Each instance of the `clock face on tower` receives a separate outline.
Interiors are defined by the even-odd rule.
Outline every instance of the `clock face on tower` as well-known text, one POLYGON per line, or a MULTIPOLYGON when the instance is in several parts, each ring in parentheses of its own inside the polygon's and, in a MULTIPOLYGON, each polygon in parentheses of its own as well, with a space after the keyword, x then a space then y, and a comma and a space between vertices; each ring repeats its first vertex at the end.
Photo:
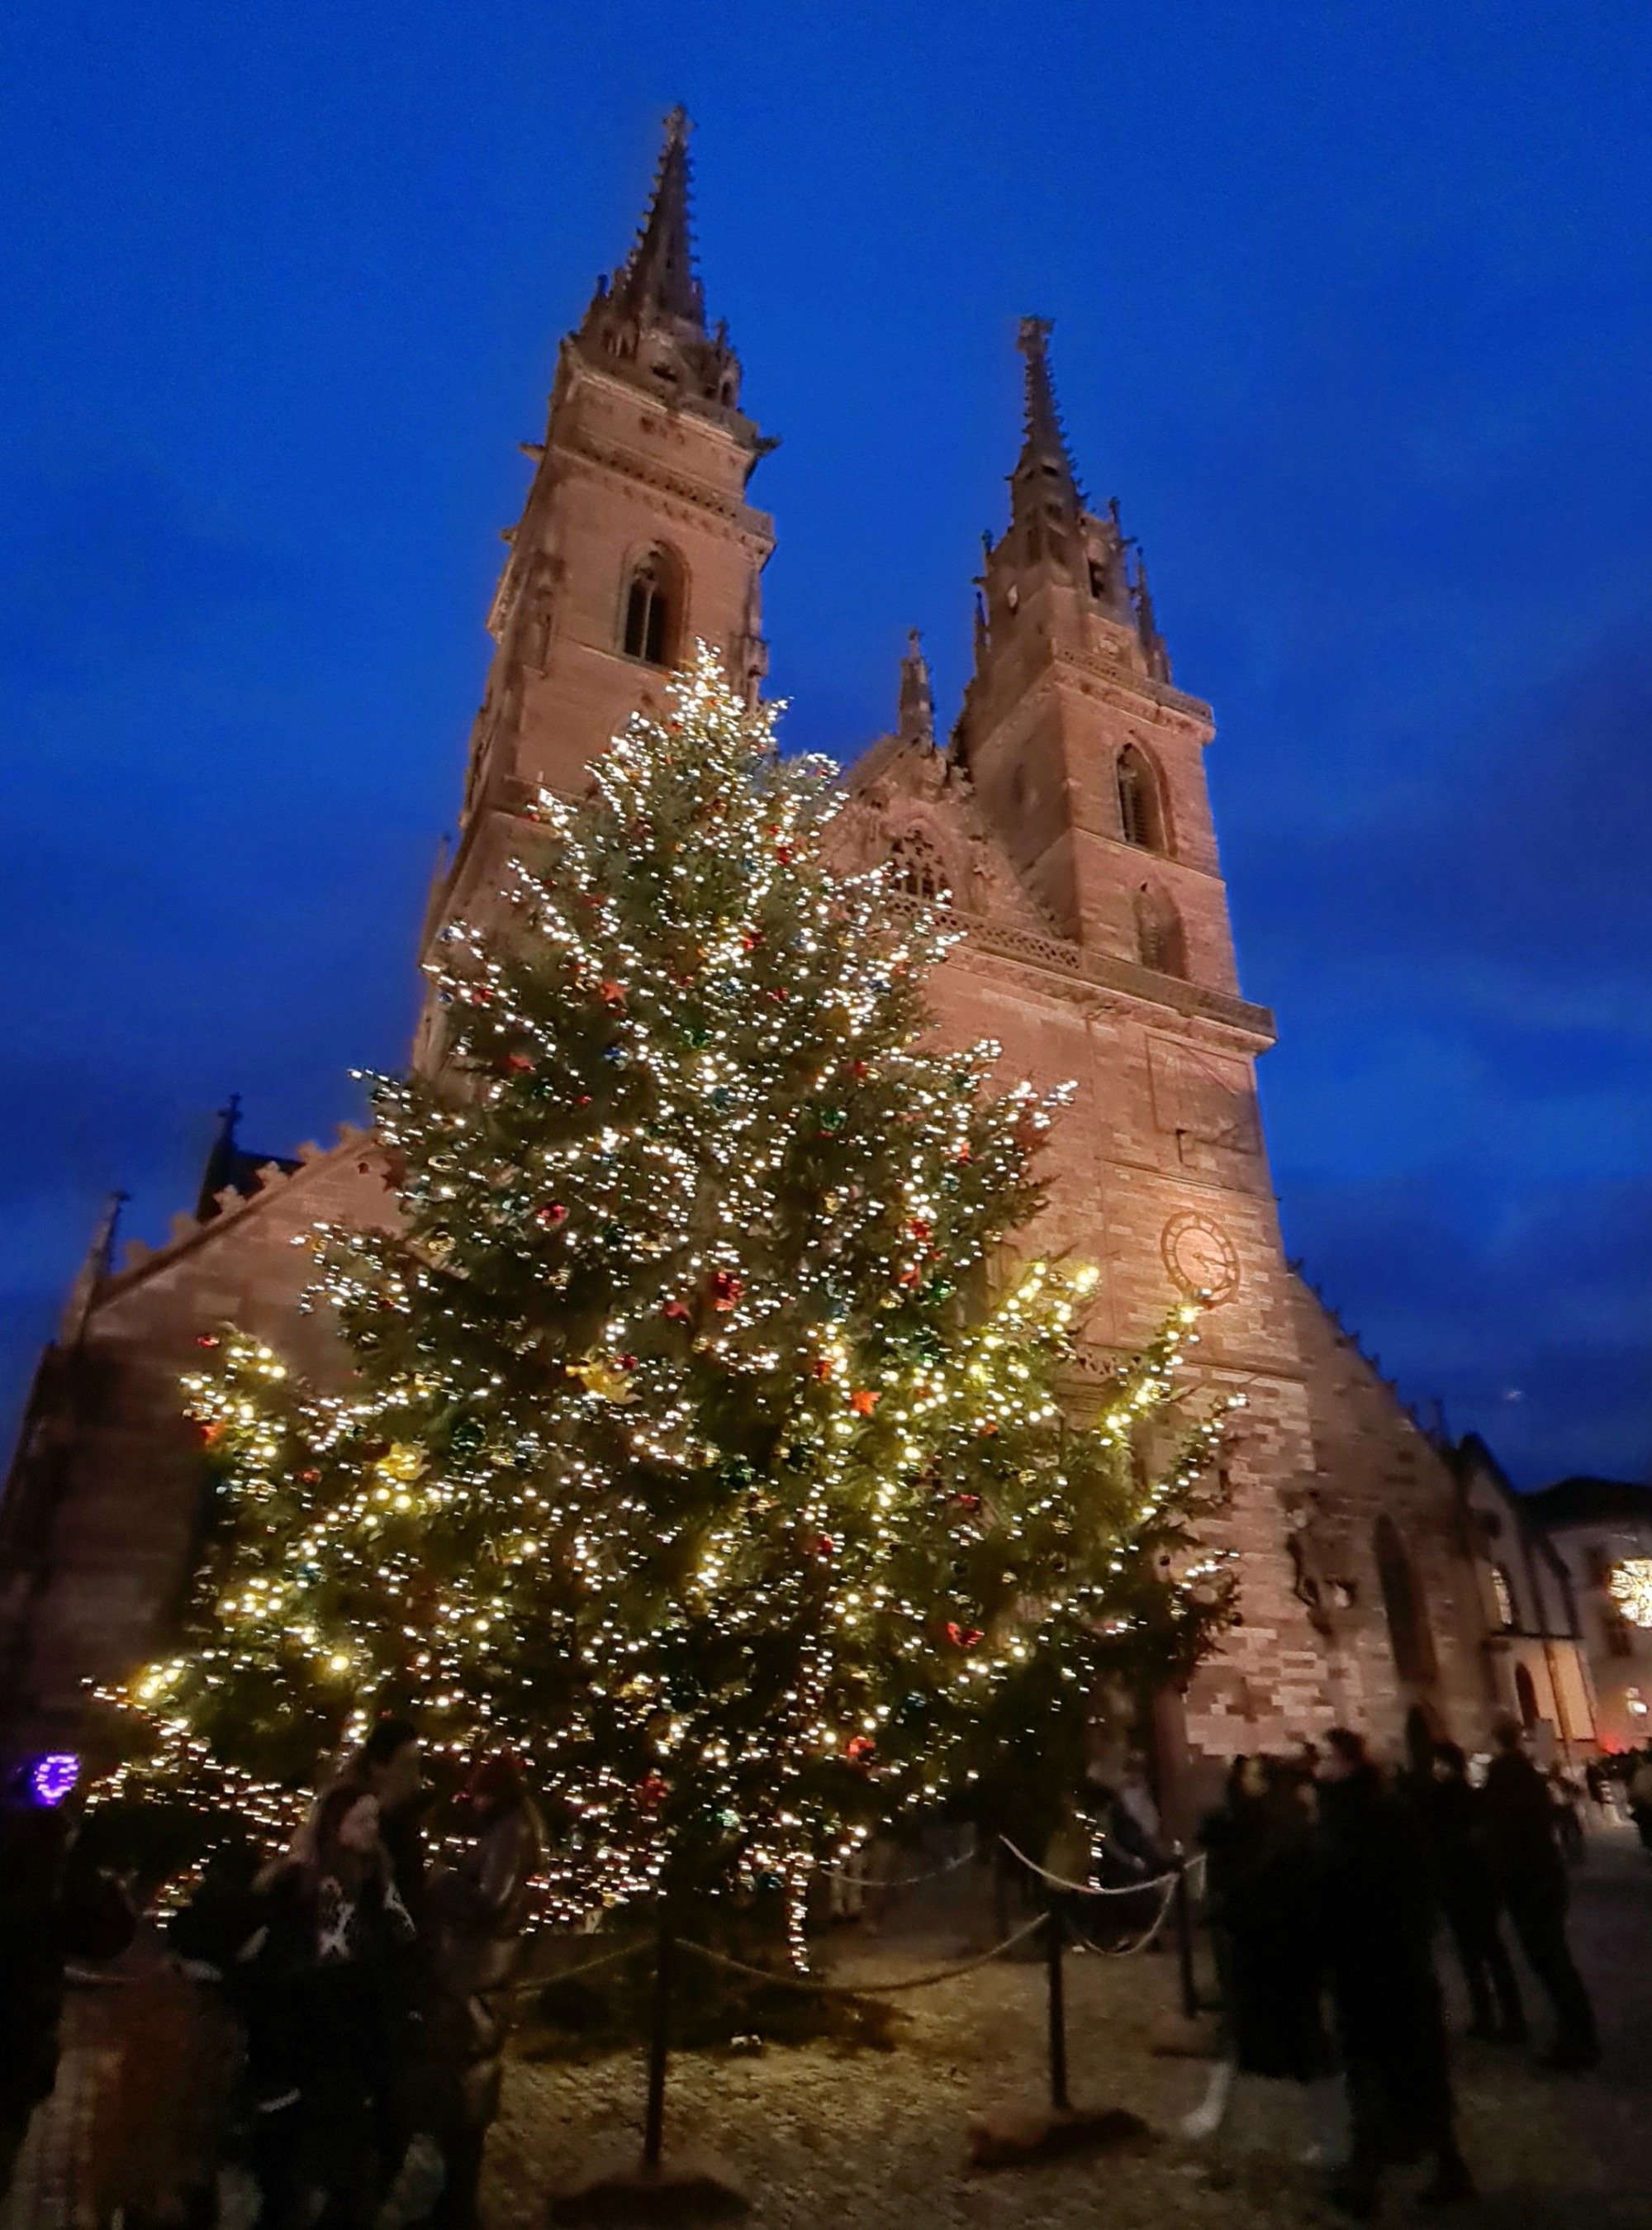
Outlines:
POLYGON ((1169 1219, 1161 1235, 1161 1256, 1173 1281, 1186 1295, 1202 1297, 1214 1305, 1229 1299, 1238 1288, 1240 1271, 1237 1250, 1225 1232, 1211 1219, 1195 1212, 1183 1212, 1169 1219))

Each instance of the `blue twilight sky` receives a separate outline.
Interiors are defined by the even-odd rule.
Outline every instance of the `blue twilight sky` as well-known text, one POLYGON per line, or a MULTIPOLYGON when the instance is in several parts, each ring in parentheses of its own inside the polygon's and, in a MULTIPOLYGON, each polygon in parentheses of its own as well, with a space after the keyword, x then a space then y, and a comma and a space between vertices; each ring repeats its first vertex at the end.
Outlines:
POLYGON ((768 626, 792 739, 850 756, 888 721, 903 628, 925 628, 948 719, 961 686, 980 529, 1000 524, 1017 438, 1017 313, 1054 317, 1058 383, 1082 474, 1145 539, 1179 681, 1216 703, 1222 732, 1209 760, 1247 990, 1281 1017, 1263 1089, 1288 1241, 1411 1395, 1484 1432, 1525 1484, 1575 1469, 1647 1476, 1652 1448, 1652 16, 1639 2, 1047 0, 563 7, 552 0, 301 0, 230 10, 205 0, 15 0, 0 30, 0 851, 10 896, 0 1114, 0 1402, 10 1417, 106 1187, 131 1191, 126 1228, 156 1239, 193 1193, 214 1108, 239 1087, 251 1144, 283 1150, 357 1109, 349 1067, 400 1060, 413 1014, 412 939, 439 833, 452 822, 486 643, 480 626, 562 332, 629 240, 672 101, 697 117, 697 235, 709 299, 743 353, 749 408, 784 443, 754 485, 779 522, 768 626))

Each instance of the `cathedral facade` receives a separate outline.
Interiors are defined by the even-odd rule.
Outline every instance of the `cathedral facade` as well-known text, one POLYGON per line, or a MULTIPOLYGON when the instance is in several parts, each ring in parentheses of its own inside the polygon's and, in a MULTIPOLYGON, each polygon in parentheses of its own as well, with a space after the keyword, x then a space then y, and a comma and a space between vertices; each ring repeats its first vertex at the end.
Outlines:
MULTIPOLYGON (((1209 1763, 1353 1724, 1392 1749, 1411 1712, 1476 1743, 1495 1704, 1484 1577, 1456 1478, 1443 1455, 1284 1258, 1257 1099, 1254 1065, 1275 1041, 1271 1014, 1241 995, 1203 761, 1214 733, 1210 707, 1175 684, 1140 560, 1116 514, 1087 506, 1057 417, 1044 323, 1022 322, 1026 408, 1004 532, 987 545, 975 613, 974 667, 949 739, 937 741, 928 675, 915 640, 902 669, 896 725, 850 768, 839 833, 846 869, 888 860, 913 898, 947 906, 961 935, 931 986, 940 1029, 954 1041, 997 1040, 1001 1080, 1077 1086, 1049 1151, 1050 1199, 1037 1243, 1096 1264, 1096 1360, 1142 1340, 1180 1293, 1207 1293, 1198 1370, 1212 1386, 1247 1396, 1225 1458, 1227 1507, 1211 1531, 1236 1559, 1242 1619, 1180 1702, 1174 1739, 1209 1763)), ((690 252, 686 123, 672 118, 650 206, 630 255, 561 346, 544 438, 488 622, 494 651, 469 756, 459 841, 432 888, 424 951, 452 918, 486 918, 539 787, 569 794, 632 711, 660 709, 672 667, 702 638, 753 697, 766 670, 760 586, 775 528, 747 492, 769 443, 742 406, 742 367, 723 327, 710 328, 690 252)), ((163 1644, 186 1590, 202 1518, 198 1440, 180 1415, 178 1382, 214 1325, 232 1318, 324 1380, 342 1366, 325 1318, 299 1313, 312 1225, 389 1212, 377 1149, 364 1132, 260 1164, 226 1134, 213 1179, 162 1248, 94 1247, 37 1380, 0 1517, 0 1737, 16 1744, 72 1741, 87 1681, 118 1678, 163 1644)), ((421 1024, 415 1061, 440 1062, 435 1008, 421 1024)))

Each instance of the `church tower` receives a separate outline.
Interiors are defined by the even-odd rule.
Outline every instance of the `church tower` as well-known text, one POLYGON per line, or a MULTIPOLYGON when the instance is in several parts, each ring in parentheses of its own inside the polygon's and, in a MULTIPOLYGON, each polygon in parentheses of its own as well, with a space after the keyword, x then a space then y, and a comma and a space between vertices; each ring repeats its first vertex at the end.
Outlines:
POLYGON ((1236 1360, 1274 1369, 1293 1357, 1279 1236, 1255 1094, 1254 1060, 1275 1041, 1272 1015, 1241 997, 1202 757, 1215 732, 1209 706, 1173 686, 1138 548, 1123 532, 1115 503, 1099 513, 1086 504, 1061 426, 1049 364, 1047 321, 1026 318, 1019 331, 1025 370, 1025 422, 1004 532, 987 540, 977 604, 974 664, 948 756, 981 822, 1042 919, 1062 991, 1035 1034, 984 1013, 980 1021, 1037 1067, 1058 1034, 1053 1013, 1086 1009, 1091 1044, 1068 1073, 1088 1080, 1069 1131, 1073 1158, 1054 1187, 1072 1240, 1107 1266, 1113 1341, 1130 1344, 1157 1319, 1171 1285, 1220 1294, 1208 1340, 1236 1360))
MULTIPOLYGON (((487 912, 524 835, 521 815, 542 786, 568 796, 583 788, 589 764, 633 711, 659 709, 669 675, 700 638, 718 650, 736 682, 754 695, 767 663, 761 628, 761 574, 775 540, 771 519, 748 505, 745 488, 756 463, 775 446, 740 409, 741 366, 723 324, 708 332, 702 285, 694 273, 690 225, 689 120, 680 106, 670 115, 651 202, 626 262, 597 287, 580 325, 561 344, 543 443, 524 446, 537 467, 487 622, 495 646, 482 706, 472 729, 457 850, 439 873, 427 913, 421 958, 448 921, 487 912)), ((427 1014, 418 1057, 432 1057, 427 1014)))
POLYGON ((1206 708, 1173 688, 1139 551, 1123 534, 1115 504, 1102 517, 1087 508, 1061 429, 1048 359, 1049 323, 1029 317, 1019 326, 1025 383, 1024 440, 1010 482, 1011 520, 1001 538, 987 544, 977 613, 975 666, 955 739, 984 810, 1026 882, 1063 935, 1091 951, 1231 995, 1238 986, 1201 755, 1213 732, 1206 708))

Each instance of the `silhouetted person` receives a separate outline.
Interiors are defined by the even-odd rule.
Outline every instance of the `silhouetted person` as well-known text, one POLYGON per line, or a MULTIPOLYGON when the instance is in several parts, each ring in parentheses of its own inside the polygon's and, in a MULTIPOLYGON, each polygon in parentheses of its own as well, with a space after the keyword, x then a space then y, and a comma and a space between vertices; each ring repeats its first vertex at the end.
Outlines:
POLYGON ((244 1964, 249 2087, 254 2103, 253 2165, 262 2193, 258 2230, 351 2230, 371 2219, 407 2149, 411 2067, 408 2015, 415 1928, 398 1892, 389 1853, 380 1838, 377 1800, 348 1779, 326 1792, 292 1853, 266 1868, 255 1885, 260 1927, 237 1956, 244 1964))
POLYGON ((1652 1749, 1636 1753, 1632 1760, 1626 1783, 1629 1809, 1642 1846, 1652 1851, 1652 1749))
POLYGON ((1555 1809, 1546 1779, 1523 1750, 1523 1731, 1514 1718, 1502 1718, 1493 1731, 1497 1750, 1488 1769, 1483 1794, 1487 1847, 1495 1879, 1523 1952, 1553 2008, 1557 2027, 1554 2041, 1543 2063, 1555 2070, 1572 2071, 1595 2066, 1600 2054, 1592 2008, 1567 1943, 1565 1921, 1570 1891, 1566 1869, 1557 1842, 1555 1809))
POLYGON ((1441 2001, 1430 1951, 1435 1920, 1426 1850, 1414 1814, 1388 1791, 1358 1735, 1340 1728, 1329 1734, 1320 1784, 1321 1900, 1327 1959, 1347 2084, 1353 2131, 1352 2157, 1334 2187, 1334 2198, 1347 2211, 1363 2217, 1373 2211, 1384 2165, 1431 2155, 1436 2170, 1424 2195, 1436 2204, 1472 2196, 1473 2182, 1456 2142, 1441 2001))
MULTIPOLYGON (((1248 2074, 1314 2085, 1332 2073, 1334 2063, 1321 2008, 1321 1956, 1317 1911, 1318 1861, 1305 1774, 1300 1765, 1274 1757, 1238 1758, 1230 1774, 1226 1802, 1204 1822, 1210 1919, 1222 1992, 1226 2049, 1205 2102, 1182 2125, 1189 2136, 1210 2136, 1220 2124, 1236 2076, 1248 2074)), ((1310 2119, 1318 2124, 1325 2100, 1309 2096, 1310 2119)), ((1315 2127, 1316 2151, 1328 2151, 1327 2133, 1315 2127)))
POLYGON ((1465 1753, 1454 1743, 1437 1744, 1430 1779, 1414 1786, 1414 1798, 1429 1839, 1437 1894, 1470 1999, 1473 2036, 1507 2042, 1523 2041, 1527 2030, 1519 1985, 1498 1925, 1498 1892, 1485 1842, 1482 1794, 1469 1783, 1465 1753))
POLYGON ((1556 1827, 1561 1851, 1569 1866, 1582 1864, 1587 1853, 1581 1812, 1581 1792, 1578 1785, 1556 1765, 1551 1767, 1546 1779, 1556 1816, 1556 1827))
POLYGON ((519 1968, 530 1884, 543 1852, 543 1827, 514 1759, 496 1755, 481 1762, 472 1775, 461 1817, 471 1840, 453 1868, 434 1878, 429 1901, 436 1935, 431 2021, 438 2137, 445 2169, 445 2181, 431 2219, 441 2230, 472 2230, 486 2133, 498 2111, 505 2040, 511 2024, 512 1985, 519 1968))
POLYGON ((0 1811, 0 2204, 4 2201, 16 2157, 38 2103, 51 2093, 55 2081, 65 1957, 59 1889, 65 1826, 58 1814, 45 1808, 20 1805, 0 1811))
POLYGON ((422 1935, 427 1857, 424 1822, 430 1795, 424 1783, 419 1733, 412 1720, 388 1715, 376 1721, 360 1750, 344 1768, 339 1780, 352 1782, 375 1798, 378 1808, 379 1838, 389 1856, 398 1896, 422 1935))

